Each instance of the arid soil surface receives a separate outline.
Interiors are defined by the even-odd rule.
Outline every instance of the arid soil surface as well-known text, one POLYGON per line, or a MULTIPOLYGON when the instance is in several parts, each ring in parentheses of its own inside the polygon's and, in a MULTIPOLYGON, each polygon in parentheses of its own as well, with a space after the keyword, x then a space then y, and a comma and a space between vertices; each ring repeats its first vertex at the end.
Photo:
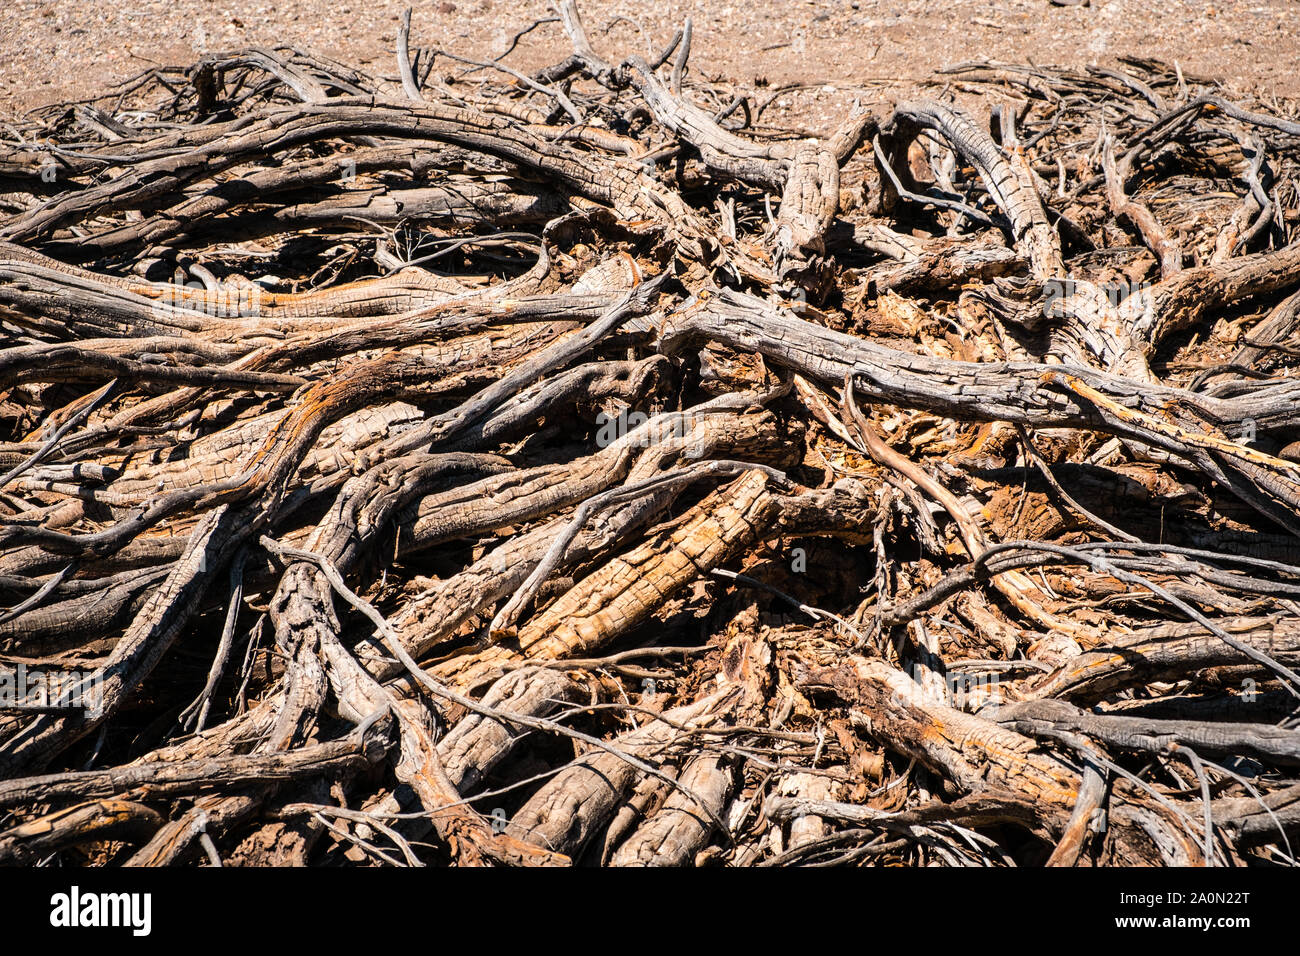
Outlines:
MULTIPOLYGON (((690 66, 700 75, 749 87, 759 78, 774 84, 803 83, 869 98, 853 87, 879 90, 888 82, 892 92, 943 67, 979 58, 1073 66, 1111 63, 1125 53, 1176 61, 1187 72, 1222 77, 1230 87, 1251 90, 1264 97, 1299 95, 1297 4, 1292 0, 1166 0, 1093 0, 1089 6, 1055 6, 1047 0, 787 0, 751 4, 713 0, 641 4, 618 0, 587 0, 582 11, 594 41, 614 51, 662 46, 686 17, 692 17, 696 37, 690 66)), ((276 4, 259 0, 64 0, 13 0, 0 8, 0 114, 92 95, 156 63, 189 64, 206 52, 288 44, 353 65, 396 76, 392 52, 400 16, 411 0, 342 0, 276 4)), ((505 51, 516 31, 551 13, 545 0, 440 0, 415 6, 414 44, 446 48, 463 56, 494 57, 505 51)), ((524 36, 508 61, 521 69, 559 60, 568 50, 559 26, 551 22, 524 36)), ((795 97, 785 105, 815 126, 832 118, 840 97, 795 97)))

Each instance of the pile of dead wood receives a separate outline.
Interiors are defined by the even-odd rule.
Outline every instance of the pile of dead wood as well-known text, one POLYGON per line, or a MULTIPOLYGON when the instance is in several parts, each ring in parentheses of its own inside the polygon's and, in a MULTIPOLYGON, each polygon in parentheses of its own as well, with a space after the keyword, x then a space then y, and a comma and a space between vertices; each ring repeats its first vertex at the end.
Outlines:
POLYGON ((1283 106, 1227 97, 1212 83, 1146 60, 1081 71, 970 63, 935 77, 931 96, 852 112, 822 135, 763 124, 779 89, 721 89, 688 73, 689 25, 653 60, 594 46, 570 0, 543 29, 572 54, 535 74, 412 45, 408 19, 399 36, 400 86, 288 48, 214 55, 187 69, 151 69, 98 100, 28 113, 0 131, 0 862, 259 864, 1290 864, 1300 827, 1300 551, 1300 127, 1283 106))

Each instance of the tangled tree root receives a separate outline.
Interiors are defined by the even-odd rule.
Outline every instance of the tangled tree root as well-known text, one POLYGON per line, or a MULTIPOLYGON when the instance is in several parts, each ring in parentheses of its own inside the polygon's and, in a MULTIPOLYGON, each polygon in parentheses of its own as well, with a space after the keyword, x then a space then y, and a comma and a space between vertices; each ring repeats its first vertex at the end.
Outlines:
POLYGON ((1117 71, 970 64, 941 76, 945 98, 852 112, 821 137, 761 125, 765 101, 688 78, 689 26, 656 58, 604 59, 569 0, 557 5, 573 55, 531 77, 496 63, 430 78, 438 52, 399 42, 400 88, 291 49, 255 50, 147 72, 97 101, 38 111, 9 126, 0 149, 0 713, 0 862, 744 865, 818 862, 1073 865, 1289 862, 1300 827, 1300 561, 1300 202, 1300 124, 1147 60, 1117 71))

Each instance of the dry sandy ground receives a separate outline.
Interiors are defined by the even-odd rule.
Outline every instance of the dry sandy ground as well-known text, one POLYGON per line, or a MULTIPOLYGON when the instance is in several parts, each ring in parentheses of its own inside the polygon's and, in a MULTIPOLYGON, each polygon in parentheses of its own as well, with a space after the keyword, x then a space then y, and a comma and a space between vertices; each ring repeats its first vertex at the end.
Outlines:
MULTIPOLYGON (((1264 96, 1300 94, 1298 0, 1092 0, 1089 7, 1058 7, 1045 0, 779 0, 768 4, 702 0, 642 3, 625 0, 586 0, 581 9, 594 43, 610 54, 661 46, 685 17, 694 18, 695 38, 691 64, 697 74, 750 86, 756 77, 844 89, 924 78, 937 68, 980 57, 1068 65, 1113 64, 1116 56, 1127 53, 1178 61, 1185 71, 1223 77, 1233 87, 1253 89, 1264 96)), ((9 0, 0 9, 0 114, 91 95, 155 62, 189 64, 206 52, 289 44, 385 75, 396 74, 392 52, 399 16, 412 0, 316 0, 279 4, 260 0, 9 0)), ((466 56, 495 56, 505 49, 512 34, 549 11, 546 0, 428 0, 415 6, 415 46, 441 46, 466 56)), ((561 58, 567 50, 558 24, 545 24, 523 40, 509 62, 532 68, 561 58)), ((815 115, 840 108, 832 99, 811 108, 810 125, 825 117, 815 115)))

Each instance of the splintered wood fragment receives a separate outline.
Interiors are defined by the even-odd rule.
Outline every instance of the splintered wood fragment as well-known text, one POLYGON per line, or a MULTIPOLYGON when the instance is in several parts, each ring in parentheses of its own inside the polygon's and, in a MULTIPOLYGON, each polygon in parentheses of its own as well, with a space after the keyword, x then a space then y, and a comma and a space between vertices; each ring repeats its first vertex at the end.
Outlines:
POLYGON ((692 863, 696 853, 704 847, 713 829, 713 819, 722 811, 735 786, 735 770, 729 758, 709 755, 691 759, 677 778, 684 790, 672 792, 662 806, 621 845, 609 862, 614 866, 683 866, 692 863))
POLYGON ((435 675, 454 686, 471 687, 500 670, 501 665, 518 657, 546 660, 588 655, 642 622, 678 590, 729 560, 761 534, 775 518, 778 505, 768 490, 770 479, 766 473, 755 469, 713 494, 693 508, 684 522, 603 565, 538 614, 519 630, 511 649, 495 648, 467 659, 457 658, 432 669, 435 675))
POLYGON ((659 759, 672 750, 671 746, 680 726, 705 727, 721 718, 739 697, 733 687, 709 695, 694 703, 664 712, 662 720, 651 720, 647 725, 615 738, 612 744, 620 753, 597 751, 553 777, 512 817, 506 831, 508 835, 553 852, 573 856, 582 851, 601 825, 609 820, 640 775, 636 763, 626 758, 659 759))
POLYGON ((723 822, 719 816, 736 779, 726 758, 717 761, 711 756, 693 758, 679 774, 656 767, 692 749, 690 731, 716 727, 754 712, 764 699, 771 653, 766 643, 736 633, 721 650, 721 667, 713 687, 692 703, 649 717, 643 725, 614 739, 612 748, 593 751, 546 783, 512 818, 508 831, 528 841, 573 856, 583 851, 601 826, 610 821, 626 795, 653 769, 653 777, 670 790, 665 803, 632 833, 614 855, 624 864, 684 865, 723 822))
MULTIPOLYGON (((509 753, 525 730, 509 724, 508 719, 494 718, 478 713, 469 713, 437 744, 446 776, 461 792, 472 792, 509 753)), ((514 714, 536 717, 546 717, 566 706, 592 702, 590 688, 563 671, 547 668, 528 668, 514 671, 499 679, 481 699, 482 705, 507 715, 514 714)))

